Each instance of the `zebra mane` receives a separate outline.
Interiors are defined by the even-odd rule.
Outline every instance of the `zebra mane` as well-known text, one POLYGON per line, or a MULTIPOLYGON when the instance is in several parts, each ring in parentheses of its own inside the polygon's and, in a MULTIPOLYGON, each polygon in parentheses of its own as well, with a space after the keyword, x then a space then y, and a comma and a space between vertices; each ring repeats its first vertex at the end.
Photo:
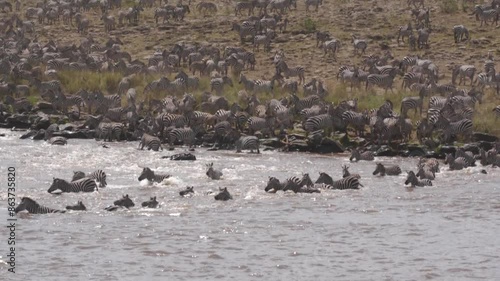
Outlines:
POLYGON ((21 202, 28 201, 28 204, 30 204, 38 207, 39 206, 41 205, 39 204, 34 200, 28 197, 22 197, 21 202))

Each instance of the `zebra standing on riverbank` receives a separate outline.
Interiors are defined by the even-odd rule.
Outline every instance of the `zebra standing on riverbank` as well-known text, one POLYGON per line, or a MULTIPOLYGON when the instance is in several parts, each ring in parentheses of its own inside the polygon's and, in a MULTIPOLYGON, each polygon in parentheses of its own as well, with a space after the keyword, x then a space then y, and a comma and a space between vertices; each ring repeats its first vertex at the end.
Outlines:
POLYGON ((455 25, 453 28, 454 37, 455 43, 459 43, 460 42, 470 40, 470 37, 468 29, 463 25, 455 25), (465 40, 464 39, 465 37, 465 40))
POLYGON ((57 178, 53 178, 53 184, 48 188, 48 193, 52 193, 55 191, 68 192, 66 193, 73 192, 93 192, 98 190, 96 182, 92 179, 88 178, 84 178, 70 183, 65 180, 57 178))
POLYGON ((22 197, 21 201, 17 207, 15 209, 15 213, 21 212, 21 211, 26 210, 30 213, 33 214, 38 214, 57 213, 65 213, 65 211, 63 210, 58 210, 47 207, 45 207, 40 205, 34 200, 28 197, 22 197))

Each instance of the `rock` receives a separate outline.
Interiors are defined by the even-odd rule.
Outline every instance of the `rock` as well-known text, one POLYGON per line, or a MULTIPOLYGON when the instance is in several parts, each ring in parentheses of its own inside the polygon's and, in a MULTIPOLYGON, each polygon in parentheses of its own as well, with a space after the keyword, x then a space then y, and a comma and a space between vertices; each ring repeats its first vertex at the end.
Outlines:
POLYGON ((375 155, 380 156, 392 157, 397 156, 399 155, 399 151, 395 150, 394 150, 390 147, 386 145, 382 145, 375 153, 375 155))
POLYGON ((51 125, 49 118, 45 117, 44 117, 36 120, 35 122, 31 127, 31 129, 35 130, 46 129, 51 125))
POLYGON ((498 137, 489 134, 476 132, 477 133, 473 133, 473 137, 474 141, 479 141, 492 142, 496 142, 500 139, 498 137))
POLYGON ((20 129, 26 129, 30 128, 31 125, 29 121, 29 116, 27 115, 22 115, 16 114, 6 118, 6 122, 5 125, 0 125, 0 127, 5 128, 12 128, 14 127, 20 129))
POLYGON ((20 139, 26 139, 30 138, 34 136, 38 133, 38 130, 31 130, 25 133, 26 134, 21 135, 20 139))
POLYGON ((414 146, 408 146, 406 151, 404 151, 400 154, 404 157, 424 157, 427 155, 427 151, 422 147, 413 145, 414 146))
POLYGON ((72 131, 61 131, 55 132, 54 131, 53 136, 59 136, 64 137, 68 139, 93 139, 95 136, 95 132, 96 131, 92 130, 82 129, 84 130, 72 131))
POLYGON ((443 146, 439 148, 438 149, 438 153, 443 155, 447 153, 450 153, 455 154, 456 151, 456 147, 454 146, 443 146))
POLYGON ((44 129, 40 129, 32 138, 34 140, 44 140, 45 136, 45 131, 44 129))

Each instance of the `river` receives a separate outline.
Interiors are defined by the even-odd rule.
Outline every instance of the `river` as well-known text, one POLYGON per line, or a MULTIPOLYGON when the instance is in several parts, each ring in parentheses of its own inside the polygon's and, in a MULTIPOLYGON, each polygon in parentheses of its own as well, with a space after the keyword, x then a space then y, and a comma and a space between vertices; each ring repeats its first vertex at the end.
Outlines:
MULTIPOLYGON (((1 280, 317 280, 500 280, 500 169, 480 166, 460 171, 450 171, 443 165, 431 187, 409 189, 404 186, 405 175, 380 177, 373 176, 374 162, 349 163, 347 154, 331 156, 263 151, 260 155, 227 151, 208 151, 202 147, 195 150, 197 161, 173 161, 159 157, 185 151, 182 147, 172 151, 155 152, 137 150, 137 142, 110 143, 108 148, 93 140, 69 140, 67 146, 51 146, 41 141, 19 140, 20 133, 0 129, 0 156, 1 162, 0 223, 7 224, 7 203, 6 174, 7 166, 15 165, 17 172, 17 203, 24 196, 29 196, 42 205, 59 209, 82 200, 89 211, 41 215, 18 214, 16 233, 16 270, 15 279, 6 274, 8 228, 1 227, 0 260, 1 280), (320 172, 326 172, 336 179, 340 178, 342 164, 349 164, 351 173, 360 173, 363 189, 342 191, 326 190, 319 194, 265 193, 264 188, 270 175, 282 179, 308 172, 314 181, 320 172), (106 170, 108 186, 93 193, 64 194, 59 196, 46 193, 54 177, 71 179, 72 172, 78 170, 90 172, 96 169, 106 170), (143 167, 170 174, 171 178, 159 184, 149 184, 137 179, 143 167), (133 199, 136 206, 128 211, 107 212, 102 209, 126 194, 133 199), (234 199, 226 202, 215 201, 209 191, 216 192, 219 187, 227 187, 234 199), (205 176, 206 164, 211 163, 224 173, 222 181, 214 181, 205 176), (151 196, 156 196, 161 205, 159 209, 145 209, 138 206, 151 196), (188 186, 194 186, 195 196, 183 199, 178 192, 188 186), (484 168, 488 174, 479 173, 484 168)), ((397 158, 375 158, 385 164, 399 164, 404 171, 415 169, 417 159, 397 158)))

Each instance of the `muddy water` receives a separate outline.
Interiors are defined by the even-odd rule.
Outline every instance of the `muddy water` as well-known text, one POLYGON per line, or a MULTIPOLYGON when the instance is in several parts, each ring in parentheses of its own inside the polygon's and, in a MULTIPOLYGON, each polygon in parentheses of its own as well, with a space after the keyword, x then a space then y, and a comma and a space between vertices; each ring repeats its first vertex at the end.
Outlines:
MULTIPOLYGON (((324 191, 320 194, 267 194, 263 191, 269 175, 280 179, 308 172, 315 180, 320 170, 340 179, 342 164, 349 163, 348 155, 330 156, 290 153, 264 152, 260 155, 238 154, 231 151, 208 151, 200 148, 196 150, 197 162, 176 162, 159 158, 174 152, 137 151, 137 143, 112 143, 107 150, 92 140, 70 140, 66 147, 53 147, 41 142, 18 139, 20 133, 3 130, 7 137, 0 138, 2 189, 0 193, 0 222, 7 223, 5 173, 7 165, 16 165, 18 185, 16 197, 29 196, 43 205, 59 209, 82 200, 89 211, 42 215, 18 214, 16 235, 17 279, 4 279, 5 273, 1 274, 0 280, 148 280, 465 280, 500 280, 500 169, 486 168, 487 176, 478 172, 484 167, 475 167, 459 172, 442 169, 432 187, 409 189, 404 187, 404 175, 384 178, 372 176, 375 164, 371 162, 350 163, 351 172, 361 174, 364 188, 354 191, 324 191), (74 170, 92 171, 98 168, 108 173, 108 187, 95 193, 52 195, 46 192, 54 177, 70 179, 74 170), (174 175, 163 183, 150 185, 137 179, 143 166, 174 175), (109 212, 102 210, 124 194, 129 194, 137 206, 128 211, 109 212), (227 202, 218 202, 208 193, 220 187, 227 187, 235 199, 227 202), (225 174, 219 182, 207 179, 204 165, 211 162, 225 174), (152 210, 138 207, 151 196, 156 196, 161 203, 160 208, 152 210), (182 199, 177 193, 187 186, 194 186, 195 196, 182 199)), ((400 165, 404 171, 416 167, 416 159, 379 158, 383 163, 400 165)), ((7 230, 3 227, 0 232, 3 241, 0 248, 0 271, 6 271, 7 230)))

